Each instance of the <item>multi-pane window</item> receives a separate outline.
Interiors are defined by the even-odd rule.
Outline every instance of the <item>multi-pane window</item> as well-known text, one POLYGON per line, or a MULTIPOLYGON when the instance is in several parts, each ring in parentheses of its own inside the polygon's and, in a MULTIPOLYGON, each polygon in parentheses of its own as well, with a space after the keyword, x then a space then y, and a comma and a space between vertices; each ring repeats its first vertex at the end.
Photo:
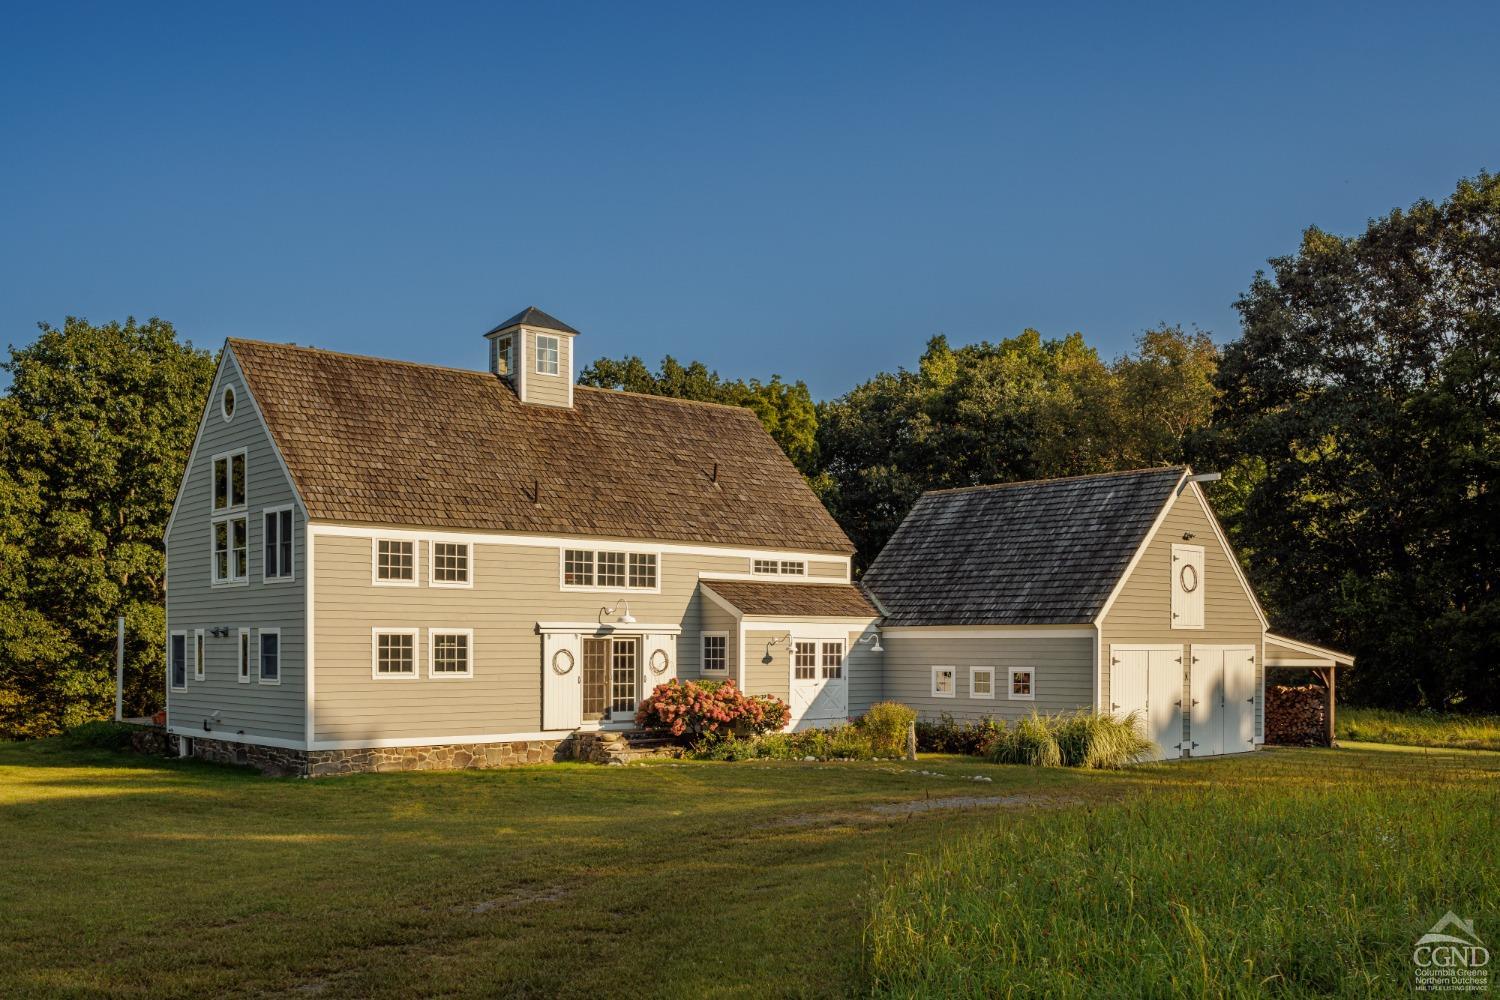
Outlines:
POLYGON ((822 643, 821 662, 823 680, 842 678, 844 651, 844 643, 836 641, 822 643))
POLYGON ((180 689, 186 687, 187 676, 186 672, 187 644, 186 634, 182 632, 175 632, 170 635, 169 646, 169 667, 172 687, 180 689))
POLYGON ((702 670, 707 673, 722 673, 727 671, 727 635, 705 634, 702 638, 702 670))
POLYGON ((376 541, 376 577, 378 581, 415 583, 415 541, 380 539, 376 541))
POLYGON ((470 544, 466 543, 433 542, 431 555, 432 563, 432 583, 437 584, 461 585, 469 583, 470 544))
POLYGON ((956 674, 956 668, 949 666, 933 666, 932 674, 931 694, 935 697, 954 697, 956 692, 955 678, 956 674))
POLYGON ((472 672, 471 656, 472 633, 467 630, 442 631, 433 629, 430 634, 431 638, 431 649, 429 671, 432 676, 470 676, 472 672))
POLYGON ((201 681, 205 679, 206 670, 205 651, 205 635, 202 629, 195 630, 194 669, 195 680, 201 681))
POLYGON ((293 530, 292 509, 286 508, 265 512, 263 521, 264 575, 265 579, 285 579, 293 577, 293 530))
POLYGON ((1010 668, 1010 698, 1014 700, 1034 700, 1033 679, 1032 669, 1027 668, 1010 668))
POLYGON ((280 635, 279 630, 262 629, 259 634, 260 654, 259 675, 261 682, 279 682, 280 678, 279 670, 280 658, 280 635))
POLYGON ((242 683, 248 683, 250 679, 250 634, 248 629, 240 629, 238 637, 239 641, 238 650, 238 680, 242 683))
POLYGON ((245 452, 242 451, 213 457, 212 508, 216 512, 244 506, 246 502, 246 485, 245 452))
POLYGON ((496 372, 504 376, 513 375, 516 369, 515 362, 515 340, 513 336, 507 335, 496 339, 496 372))
POLYGON ((560 345, 559 338, 553 336, 540 335, 536 336, 536 372, 541 374, 558 375, 560 368, 560 345))
POLYGON ((416 630, 375 632, 375 653, 374 672, 377 677, 416 677, 416 630))
POLYGON ((212 527, 213 551, 212 555, 213 579, 214 583, 237 582, 245 580, 248 573, 248 523, 246 517, 235 517, 214 521, 212 527))
POLYGON ((593 587, 611 589, 655 590, 658 586, 659 560, 656 553, 646 553, 569 549, 563 551, 563 585, 567 587, 593 587))
POLYGON ((993 677, 994 671, 992 667, 977 667, 971 667, 971 687, 970 696, 976 698, 992 698, 994 694, 994 681, 993 677))
POLYGON ((808 641, 799 641, 793 643, 793 658, 794 678, 801 680, 810 680, 816 678, 817 670, 817 643, 808 641))
POLYGON ((806 561, 796 560, 755 559, 752 562, 752 572, 759 575, 806 576, 806 561))

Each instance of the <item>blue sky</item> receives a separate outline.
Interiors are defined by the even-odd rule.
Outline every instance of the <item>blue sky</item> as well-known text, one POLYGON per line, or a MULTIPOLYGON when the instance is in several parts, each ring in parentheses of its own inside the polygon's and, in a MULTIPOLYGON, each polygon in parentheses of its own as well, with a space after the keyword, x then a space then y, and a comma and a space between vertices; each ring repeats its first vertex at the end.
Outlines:
POLYGON ((1500 5, 1279 6, 978 5, 373 5, 9 6, 0 46, 0 342, 28 342, 38 320, 161 315, 200 345, 235 335, 480 368, 483 329, 530 303, 580 328, 579 355, 701 358, 729 376, 801 376, 821 398, 838 394, 878 370, 911 365, 932 333, 965 343, 1035 327, 1052 336, 1079 330, 1108 357, 1126 350, 1137 332, 1162 320, 1207 328, 1223 341, 1238 333, 1232 303, 1267 257, 1291 251, 1308 223, 1347 234, 1392 207, 1448 194, 1459 177, 1500 167, 1500 5))

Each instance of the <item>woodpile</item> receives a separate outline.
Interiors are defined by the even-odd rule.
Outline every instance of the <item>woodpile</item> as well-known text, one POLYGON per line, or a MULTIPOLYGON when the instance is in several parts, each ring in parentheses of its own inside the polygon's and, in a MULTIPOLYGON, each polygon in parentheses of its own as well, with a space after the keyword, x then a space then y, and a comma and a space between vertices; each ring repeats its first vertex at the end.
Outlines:
POLYGON ((1320 685, 1291 686, 1273 685, 1266 688, 1265 711, 1265 737, 1268 744, 1307 746, 1328 746, 1327 707, 1328 690, 1320 685))

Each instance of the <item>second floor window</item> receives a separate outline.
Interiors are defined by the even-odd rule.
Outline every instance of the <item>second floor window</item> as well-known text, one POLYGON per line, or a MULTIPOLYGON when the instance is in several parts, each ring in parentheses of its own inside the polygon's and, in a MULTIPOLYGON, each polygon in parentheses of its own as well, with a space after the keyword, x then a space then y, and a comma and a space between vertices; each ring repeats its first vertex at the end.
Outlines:
POLYGON ((243 506, 247 503, 245 453, 241 451, 233 453, 215 456, 212 461, 213 474, 212 485, 212 509, 217 512, 243 506))
POLYGON ((806 576, 806 561, 794 560, 755 559, 752 562, 752 572, 758 575, 806 576))
POLYGON ((433 583, 455 585, 469 583, 470 548, 468 543, 433 542, 431 555, 433 583))
POLYGON ((292 509, 284 509, 265 512, 263 525, 264 545, 264 576, 268 579, 287 579, 293 577, 293 532, 292 509))
POLYGON ((377 581, 400 583, 415 583, 415 542, 407 540, 378 539, 376 543, 376 554, 375 577, 377 581))
POLYGON ((213 522, 212 529, 213 548, 212 555, 213 583, 232 583, 244 581, 248 573, 248 531, 247 518, 243 516, 223 519, 213 522))
POLYGON ((559 338, 551 336, 540 335, 536 336, 536 372, 541 374, 558 375, 560 370, 560 345, 559 338))
POLYGON ((647 553, 572 549, 564 551, 563 566, 563 585, 567 587, 586 587, 607 589, 642 590, 657 590, 659 563, 657 553, 647 553))

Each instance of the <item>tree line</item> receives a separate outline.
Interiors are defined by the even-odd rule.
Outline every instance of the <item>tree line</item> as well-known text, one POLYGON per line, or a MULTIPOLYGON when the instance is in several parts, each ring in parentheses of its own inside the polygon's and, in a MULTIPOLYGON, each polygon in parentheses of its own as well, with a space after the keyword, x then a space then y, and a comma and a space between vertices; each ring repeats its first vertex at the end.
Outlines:
MULTIPOLYGON (((752 408, 850 536, 866 566, 923 490, 1184 463, 1225 473, 1209 495, 1278 630, 1355 652, 1360 664, 1341 688, 1352 700, 1395 707, 1500 709, 1496 480, 1500 360, 1500 179, 1482 172, 1444 200, 1392 211, 1350 238, 1308 228, 1295 253, 1272 259, 1238 299, 1241 335, 1220 349, 1206 333, 1165 324, 1141 334, 1127 354, 1107 361, 1078 333, 1054 339, 1033 331, 956 348, 941 335, 929 339, 913 368, 877 374, 836 399, 816 402, 801 380, 726 379, 699 362, 598 359, 581 372, 580 383, 752 408)), ((71 318, 8 355, 9 384, 0 405, 0 736, 39 736, 111 711, 114 618, 127 617, 132 666, 126 702, 140 712, 160 703, 164 634, 162 533, 213 374, 213 355, 184 342, 164 320, 96 326, 71 318)))

